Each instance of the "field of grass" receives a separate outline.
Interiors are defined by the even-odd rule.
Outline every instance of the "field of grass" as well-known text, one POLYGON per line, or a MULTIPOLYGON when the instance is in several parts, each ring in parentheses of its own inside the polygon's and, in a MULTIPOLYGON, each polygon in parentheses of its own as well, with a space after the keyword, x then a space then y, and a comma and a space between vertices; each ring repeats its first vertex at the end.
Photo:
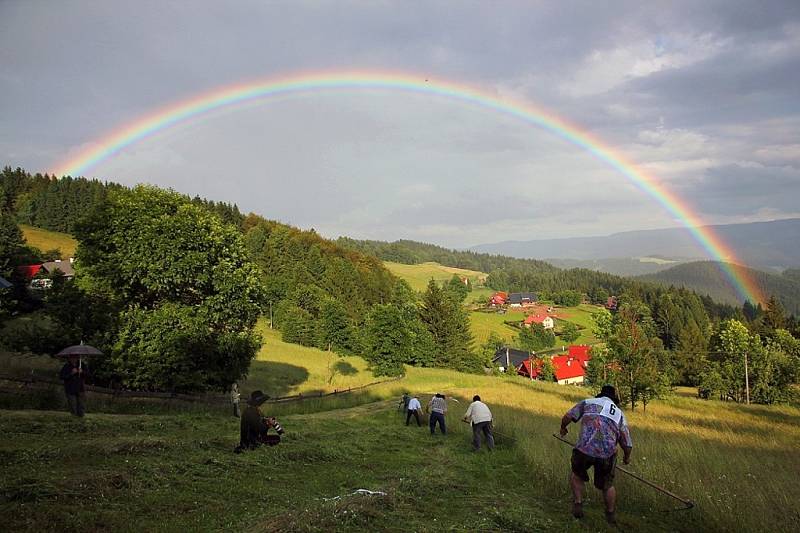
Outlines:
MULTIPOLYGON (((124 415, 100 414, 101 405, 89 403, 89 415, 80 422, 59 411, 3 410, 0 416, 0 458, 4 467, 0 483, 0 514, 8 531, 75 530, 123 531, 158 530, 313 531, 606 531, 598 492, 588 489, 587 518, 577 522, 569 514, 569 447, 552 438, 562 414, 589 391, 514 378, 461 374, 447 370, 411 368, 404 380, 329 399, 264 407, 281 421, 287 432, 280 446, 234 456, 238 421, 221 409, 191 409, 124 415), (450 396, 449 435, 431 437, 425 428, 404 427, 395 403, 404 389, 420 394, 424 403, 437 390, 450 396), (499 444, 495 453, 470 453, 468 427, 457 421, 474 393, 479 393, 494 411, 499 444), (385 496, 346 496, 360 488, 387 492, 385 496)), ((646 413, 626 411, 634 440, 632 470, 698 504, 692 511, 665 512, 677 503, 623 474, 617 475, 620 529, 656 531, 796 531, 800 528, 797 445, 800 435, 800 409, 789 406, 747 406, 695 399, 680 393, 650 405, 646 413)), ((330 355, 323 351, 283 344, 273 332, 266 332, 265 345, 244 388, 275 393, 329 389, 373 380, 359 359, 341 359, 357 371, 329 382, 330 355)))
POLYGON ((582 304, 576 307, 562 308, 556 308, 556 314, 564 320, 557 321, 556 326, 559 330, 564 321, 572 322, 581 327, 580 336, 575 342, 575 344, 593 344, 599 341, 593 334, 592 330, 594 326, 592 315, 599 311, 598 307, 592 305, 582 304))
POLYGON ((35 247, 43 251, 54 249, 59 249, 62 253, 62 258, 65 259, 70 257, 74 257, 77 245, 77 241, 69 234, 51 231, 21 224, 20 227, 26 240, 28 245, 35 247))
POLYGON ((475 311, 471 311, 469 315, 471 330, 477 346, 484 344, 489 337, 491 333, 495 333, 502 338, 510 341, 518 335, 518 330, 504 323, 506 321, 518 319, 522 320, 523 316, 514 314, 504 314, 475 311))
MULTIPOLYGON (((471 282, 474 286, 482 283, 488 274, 481 272, 444 266, 433 262, 429 262, 413 265, 409 265, 385 261, 383 265, 395 275, 407 281, 414 290, 419 291, 424 291, 432 278, 438 282, 448 281, 452 278, 453 274, 469 278, 471 282)), ((468 295, 468 300, 472 297, 468 295)))

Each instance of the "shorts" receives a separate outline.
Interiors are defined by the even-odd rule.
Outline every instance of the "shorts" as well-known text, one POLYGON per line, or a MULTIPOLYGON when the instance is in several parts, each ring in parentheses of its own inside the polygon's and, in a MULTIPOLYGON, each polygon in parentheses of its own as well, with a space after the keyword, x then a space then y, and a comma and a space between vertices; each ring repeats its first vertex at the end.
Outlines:
POLYGON ((617 453, 608 458, 598 458, 592 457, 574 448, 573 450, 571 461, 572 472, 574 473, 585 482, 589 481, 588 469, 594 466, 594 485, 597 489, 605 491, 613 486, 617 453))

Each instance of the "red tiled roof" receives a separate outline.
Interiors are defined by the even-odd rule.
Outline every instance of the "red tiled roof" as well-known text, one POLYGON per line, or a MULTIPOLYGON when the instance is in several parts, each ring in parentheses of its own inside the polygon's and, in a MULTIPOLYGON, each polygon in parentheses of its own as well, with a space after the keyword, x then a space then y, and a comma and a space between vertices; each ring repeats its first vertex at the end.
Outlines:
POLYGON ((524 324, 529 325, 533 323, 537 323, 539 324, 543 323, 546 318, 548 318, 547 316, 537 315, 530 315, 525 319, 524 324))
MULTIPOLYGON (((523 361, 520 366, 517 373, 523 375, 531 378, 531 359, 523 361)), ((533 373, 532 377, 536 379, 540 373, 543 361, 540 359, 533 359, 533 373)))
POLYGON ((589 353, 590 347, 587 345, 570 345, 568 348, 568 353, 570 357, 583 359, 588 360, 590 356, 589 353))
POLYGON ((585 374, 585 365, 588 360, 582 360, 577 358, 573 358, 568 355, 563 355, 551 358, 555 369, 556 380, 570 379, 580 377, 585 374))

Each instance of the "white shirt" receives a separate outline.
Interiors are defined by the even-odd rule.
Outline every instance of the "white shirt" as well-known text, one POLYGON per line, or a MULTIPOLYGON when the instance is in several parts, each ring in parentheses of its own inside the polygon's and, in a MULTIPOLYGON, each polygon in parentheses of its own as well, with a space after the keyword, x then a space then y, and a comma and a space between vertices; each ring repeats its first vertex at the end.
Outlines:
POLYGON ((421 409, 421 405, 418 399, 416 398, 412 398, 409 403, 408 406, 408 410, 419 410, 421 409))
POLYGON ((464 418, 468 419, 473 424, 477 424, 483 422, 488 422, 492 421, 492 415, 487 405, 480 401, 474 401, 468 408, 465 414, 464 418))

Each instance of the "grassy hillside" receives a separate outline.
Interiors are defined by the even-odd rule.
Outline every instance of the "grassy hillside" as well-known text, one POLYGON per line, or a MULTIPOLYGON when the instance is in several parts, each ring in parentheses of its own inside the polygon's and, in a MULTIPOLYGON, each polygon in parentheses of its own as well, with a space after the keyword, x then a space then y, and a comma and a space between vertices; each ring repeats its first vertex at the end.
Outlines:
MULTIPOLYGON (((656 282, 666 285, 682 286, 710 296, 715 300, 736 305, 743 303, 740 297, 733 288, 727 278, 723 275, 716 262, 704 261, 681 264, 652 275, 640 276, 639 279, 656 282)), ((789 312, 793 314, 800 314, 800 282, 787 276, 772 274, 763 271, 746 268, 747 275, 753 279, 761 290, 766 296, 775 295, 789 312)))
MULTIPOLYGON (((231 451, 237 439, 237 421, 221 406, 147 415, 116 415, 97 413, 97 407, 81 422, 61 412, 4 410, 0 419, 0 453, 4 466, 0 489, 4 526, 13 531, 67 530, 426 531, 533 530, 606 531, 598 492, 590 489, 586 518, 580 523, 569 516, 568 472, 569 448, 551 437, 563 412, 588 392, 582 389, 527 381, 517 378, 466 375, 444 370, 410 369, 406 379, 346 397, 267 407, 267 411, 278 416, 288 433, 280 446, 235 456, 231 451), (425 428, 404 427, 394 403, 404 388, 420 394, 423 401, 439 389, 451 396, 448 437, 431 437, 425 428), (469 452, 468 427, 458 421, 471 395, 479 392, 495 412, 498 447, 494 454, 469 452), (347 496, 358 488, 385 491, 387 496, 347 496)), ((800 409, 793 407, 742 406, 678 396, 649 405, 647 412, 627 412, 635 444, 632 470, 697 503, 695 510, 665 513, 675 502, 636 481, 618 475, 620 529, 626 530, 723 531, 797 531, 800 519, 793 505, 798 500, 796 443, 800 437, 800 409)), ((268 390, 313 390, 324 387, 330 354, 283 344, 268 331, 267 342, 247 387, 268 390), (291 365, 283 381, 277 378, 280 365, 291 365)), ((372 379, 355 360, 344 359, 359 371, 349 377, 356 381, 372 379)))
POLYGON ((58 248, 62 253, 62 258, 74 257, 77 245, 77 241, 69 234, 52 231, 21 224, 20 227, 27 242, 27 244, 44 251, 58 248))
POLYGON ((482 284, 488 274, 481 272, 458 268, 444 266, 433 262, 429 262, 412 265, 398 263, 387 261, 383 261, 386 268, 395 275, 407 281, 414 290, 421 291, 425 290, 431 278, 439 282, 448 281, 452 278, 453 274, 469 278, 473 285, 482 284))

